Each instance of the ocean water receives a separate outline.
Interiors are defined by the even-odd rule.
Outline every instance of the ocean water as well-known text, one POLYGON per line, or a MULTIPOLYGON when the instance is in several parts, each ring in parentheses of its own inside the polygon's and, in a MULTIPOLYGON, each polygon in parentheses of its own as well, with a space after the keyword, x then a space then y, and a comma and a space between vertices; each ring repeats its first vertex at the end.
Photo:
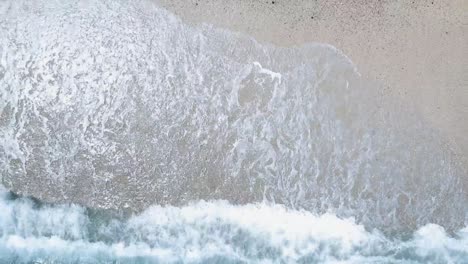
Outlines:
POLYGON ((148 0, 128 1, 119 0, 47 1, 6 0, 0 2, 0 173, 2 184, 0 207, 0 263, 282 263, 467 263, 468 174, 441 136, 409 104, 385 94, 385 88, 364 79, 348 57, 333 46, 317 43, 294 47, 277 47, 238 33, 208 25, 190 25, 148 0))
POLYGON ((152 206, 141 213, 129 216, 115 215, 70 204, 52 205, 16 196, 2 189, 0 201, 1 216, 0 221, 0 252, 2 263, 465 263, 468 258, 468 231, 465 227, 452 236, 447 235, 443 227, 433 224, 424 225, 406 238, 387 237, 377 230, 368 231, 352 219, 342 219, 332 214, 317 215, 303 210, 292 210, 280 205, 260 203, 237 206, 224 201, 199 201, 182 207, 152 206))

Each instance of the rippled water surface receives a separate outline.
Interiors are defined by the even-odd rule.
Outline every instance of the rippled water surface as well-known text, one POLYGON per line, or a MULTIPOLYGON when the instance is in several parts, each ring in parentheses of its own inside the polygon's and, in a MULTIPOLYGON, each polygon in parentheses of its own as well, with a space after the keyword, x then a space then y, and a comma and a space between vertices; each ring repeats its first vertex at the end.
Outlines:
POLYGON ((350 60, 331 45, 315 44, 286 48, 259 43, 250 37, 207 25, 191 26, 147 0, 35 1, 0 1, 0 172, 3 185, 14 192, 63 205, 43 205, 24 198, 13 198, 3 190, 0 252, 11 262, 69 263, 126 261, 133 262, 245 262, 261 260, 319 262, 344 260, 352 262, 456 262, 466 259, 467 175, 438 133, 407 105, 381 95, 381 89, 363 80, 350 60), (112 212, 140 212, 131 218, 112 212))
POLYGON ((129 217, 117 216, 73 205, 47 205, 25 198, 19 198, 2 190, 0 201, 1 216, 0 221, 0 253, 4 261, 18 263, 101 263, 278 263, 463 263, 468 257, 468 229, 462 229, 454 236, 448 236, 441 226, 430 224, 423 226, 406 239, 388 238, 376 230, 370 232, 350 219, 341 219, 332 214, 315 215, 306 211, 291 210, 279 205, 253 204, 241 206, 234 206, 224 201, 200 202, 181 207, 151 207, 140 214, 129 217))

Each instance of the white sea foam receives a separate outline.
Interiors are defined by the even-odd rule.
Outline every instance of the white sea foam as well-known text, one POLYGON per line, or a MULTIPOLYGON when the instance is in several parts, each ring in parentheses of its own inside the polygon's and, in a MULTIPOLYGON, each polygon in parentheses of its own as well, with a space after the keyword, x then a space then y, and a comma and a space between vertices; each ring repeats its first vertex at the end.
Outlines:
POLYGON ((311 44, 300 47, 282 48, 260 43, 249 37, 208 26, 192 27, 147 0, 32 1, 22 0, 0 1, 0 174, 3 184, 13 190, 51 201, 69 201, 97 208, 134 208, 141 210, 152 204, 180 204, 199 199, 225 199, 235 203, 275 202, 321 214, 332 211, 341 216, 353 216, 364 223, 384 229, 413 231, 418 226, 433 222, 454 231, 464 225, 468 210, 466 174, 439 135, 409 108, 389 98, 382 99, 380 91, 361 80, 349 59, 331 45, 311 44))
POLYGON ((152 204, 173 203, 180 207, 154 205, 137 215, 125 217, 118 213, 88 209, 74 204, 44 205, 32 199, 14 197, 2 189, 0 201, 0 263, 257 263, 464 263, 468 257, 468 228, 450 236, 441 225, 456 231, 467 219, 465 173, 432 130, 405 108, 378 101, 378 91, 363 84, 350 60, 330 45, 314 44, 292 48, 281 48, 259 43, 251 38, 209 26, 191 27, 149 1, 100 0, 78 1, 46 1, 0 0, 0 174, 3 183, 13 189, 50 200, 76 202, 102 208, 142 208, 152 204), (227 199, 241 206, 216 199, 227 199), (396 230, 404 232, 386 236, 396 230), (352 215, 359 219, 342 218, 352 215))
POLYGON ((127 218, 112 218, 104 213, 94 214, 82 207, 74 205, 53 205, 41 204, 26 198, 13 198, 3 189, 0 201, 0 259, 9 263, 111 263, 115 260, 124 263, 318 263, 462 263, 468 259, 468 229, 461 229, 456 236, 449 236, 441 226, 430 224, 422 227, 407 239, 386 237, 376 230, 369 231, 351 219, 341 219, 332 214, 316 215, 306 211, 288 209, 281 205, 252 204, 236 206, 224 201, 200 202, 180 207, 153 206, 141 213, 127 218))

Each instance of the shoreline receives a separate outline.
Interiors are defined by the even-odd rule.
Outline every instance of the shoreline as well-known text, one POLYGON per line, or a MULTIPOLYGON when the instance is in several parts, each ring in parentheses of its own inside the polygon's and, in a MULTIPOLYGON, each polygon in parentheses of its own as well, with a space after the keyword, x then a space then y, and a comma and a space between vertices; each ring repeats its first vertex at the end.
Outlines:
MULTIPOLYGON (((132 3, 105 1, 93 3, 83 11, 78 3, 46 3, 38 9, 32 5, 11 2, 12 9, 4 17, 6 41, 12 43, 5 52, 10 59, 1 63, 9 70, 1 81, 8 87, 3 119, 7 125, 1 136, 5 137, 2 181, 8 189, 47 201, 79 203, 93 208, 145 208, 155 204, 181 204, 195 200, 222 199, 237 204, 267 201, 321 213, 333 210, 345 217, 352 216, 366 224, 391 230, 413 230, 422 224, 433 223, 454 231, 466 223, 467 174, 438 128, 427 121, 417 102, 408 103, 396 96, 398 89, 387 89, 367 72, 356 75, 355 63, 350 64, 345 51, 335 44, 302 44, 301 48, 278 46, 239 31, 224 30, 208 23, 196 28, 150 2, 132 3), (76 35, 70 35, 70 25, 81 25, 76 35), (25 49, 16 50, 16 43, 25 43, 25 49), (29 53, 40 55, 31 62, 29 53), (44 16, 30 15, 37 11, 44 16)), ((382 63, 377 56, 368 63, 382 63)), ((372 51, 355 48, 368 56, 372 51)), ((418 86, 409 86, 425 95, 418 86)), ((425 77, 409 72, 416 79, 425 77)))
POLYGON ((291 4, 284 0, 266 1, 247 1, 226 2, 217 0, 185 1, 153 0, 156 4, 175 14, 185 22, 191 24, 205 23, 250 35, 258 41, 280 46, 299 46, 312 42, 329 44, 337 48, 350 59, 364 78, 379 85, 380 95, 376 100, 385 101, 391 98, 399 98, 402 104, 408 104, 414 107, 427 122, 444 136, 452 150, 463 164, 464 169, 468 169, 468 124, 465 119, 468 114, 468 78, 465 73, 468 72, 468 16, 468 4, 458 0, 453 0, 446 3, 435 1, 427 1, 415 3, 400 1, 389 3, 378 1, 298 1, 291 4))

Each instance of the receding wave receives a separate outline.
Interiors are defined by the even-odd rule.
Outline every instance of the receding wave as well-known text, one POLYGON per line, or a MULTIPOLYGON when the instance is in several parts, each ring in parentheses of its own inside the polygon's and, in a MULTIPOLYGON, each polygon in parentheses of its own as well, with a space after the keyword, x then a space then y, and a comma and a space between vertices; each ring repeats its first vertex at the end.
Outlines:
POLYGON ((406 105, 382 96, 380 89, 362 80, 349 60, 332 46, 317 44, 288 48, 281 48, 259 43, 248 37, 208 26, 191 27, 148 1, 123 1, 93 0, 88 1, 3 1, 0 5, 0 164, 3 184, 16 192, 34 196, 47 201, 70 201, 96 208, 129 208, 141 210, 153 204, 182 205, 197 199, 224 199, 236 204, 267 201, 319 213, 332 210, 341 216, 355 216, 362 223, 388 230, 411 230, 428 223, 435 223, 455 231, 464 225, 467 215, 466 175, 440 136, 406 105))
POLYGON ((15 193, 35 197, 41 201, 14 195, 2 189, 0 203, 0 259, 13 263, 152 263, 156 262, 251 263, 337 262, 354 263, 461 263, 468 258, 468 217, 467 174, 440 134, 407 104, 385 95, 384 90, 362 78, 350 60, 334 47, 318 43, 286 48, 260 43, 247 36, 207 25, 191 26, 147 0, 34 1, 0 0, 0 174, 3 185, 15 193))
POLYGON ((292 210, 280 205, 253 204, 237 206, 224 201, 198 202, 181 207, 155 206, 149 208, 140 214, 127 217, 108 214, 74 205, 54 205, 42 204, 27 198, 16 197, 1 189, 0 208, 2 214, 0 218, 0 251, 3 261, 19 263, 144 263, 286 263, 424 263, 461 263, 468 258, 468 228, 462 229, 453 237, 448 236, 442 227, 432 224, 421 227, 406 239, 389 239, 376 230, 370 232, 352 219, 341 219, 332 214, 317 215, 303 210, 292 210))

